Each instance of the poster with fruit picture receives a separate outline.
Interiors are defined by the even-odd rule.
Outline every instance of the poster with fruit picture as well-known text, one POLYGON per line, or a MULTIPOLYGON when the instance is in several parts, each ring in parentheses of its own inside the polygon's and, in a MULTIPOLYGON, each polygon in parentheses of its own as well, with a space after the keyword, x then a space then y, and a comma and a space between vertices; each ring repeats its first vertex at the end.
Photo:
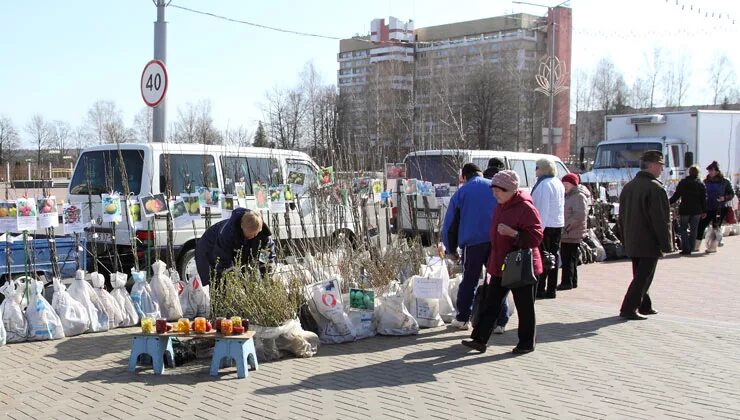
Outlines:
POLYGON ((235 202, 236 200, 234 196, 230 194, 228 194, 221 197, 221 210, 222 218, 226 219, 230 218, 235 206, 235 202))
POLYGON ((403 182, 404 194, 409 195, 416 195, 417 193, 417 180, 415 179, 406 179, 408 180, 403 180, 403 182))
POLYGON ((0 201, 0 232, 13 232, 18 231, 17 224, 17 206, 15 201, 0 201))
POLYGON ((317 180, 319 188, 323 187, 333 185, 335 181, 335 176, 333 166, 330 166, 325 168, 321 167, 317 172, 317 180))
POLYGON ((37 226, 37 215, 36 200, 32 198, 20 198, 16 200, 17 206, 17 227, 19 231, 25 231, 36 230, 37 226))
POLYGON ((191 221, 198 220, 201 218, 199 196, 196 192, 191 194, 181 194, 181 198, 187 211, 188 216, 191 221))
POLYGON ((245 182, 235 182, 234 185, 235 194, 237 198, 246 198, 246 186, 245 182))
POLYGON ((286 203, 292 203, 296 200, 296 195, 293 189, 290 185, 280 185, 283 189, 283 193, 284 199, 286 203))
POLYGON ((168 211, 164 194, 158 194, 145 196, 140 197, 141 202, 143 207, 145 217, 149 218, 155 215, 166 215, 168 211))
POLYGON ((192 220, 191 219, 186 208, 185 203, 180 197, 175 200, 170 200, 169 206, 170 210, 170 214, 172 218, 175 227, 182 227, 192 220))
POLYGON ((116 193, 111 194, 102 194, 101 196, 102 208, 103 212, 102 217, 104 223, 120 223, 122 220, 122 212, 120 195, 116 193))
POLYGON ((381 195, 383 191, 382 180, 378 179, 373 179, 371 182, 371 190, 373 201, 373 202, 377 203, 381 202, 381 195))
POLYGON ((142 206, 138 198, 129 198, 127 201, 128 205, 127 206, 129 220, 132 225, 134 229, 145 229, 143 218, 142 206))
POLYGON ((401 163, 387 163, 385 166, 386 178, 390 180, 391 179, 400 179, 405 178, 406 174, 406 169, 405 164, 401 163))
POLYGON ((275 187, 271 187, 268 189, 270 200, 269 208, 270 212, 275 213, 286 213, 286 203, 283 190, 284 186, 280 185, 275 187))
POLYGON ((220 190, 216 188, 201 187, 197 187, 197 191, 199 198, 200 206, 204 208, 209 208, 216 209, 220 208, 220 190))
POLYGON ((38 217, 38 229, 44 229, 58 226, 58 210, 55 196, 50 196, 37 199, 38 217))
POLYGON ((77 233, 83 233, 85 227, 83 222, 82 207, 81 203, 74 203, 70 204, 64 204, 63 209, 63 226, 64 234, 67 235, 77 233))
POLYGON ((368 177, 357 177, 352 179, 352 193, 357 194, 362 198, 366 198, 370 195, 371 187, 372 180, 368 177))
POLYGON ((269 209, 270 205, 270 201, 269 196, 267 189, 263 185, 259 184, 254 184, 252 185, 256 203, 256 208, 258 209, 265 210, 269 209))

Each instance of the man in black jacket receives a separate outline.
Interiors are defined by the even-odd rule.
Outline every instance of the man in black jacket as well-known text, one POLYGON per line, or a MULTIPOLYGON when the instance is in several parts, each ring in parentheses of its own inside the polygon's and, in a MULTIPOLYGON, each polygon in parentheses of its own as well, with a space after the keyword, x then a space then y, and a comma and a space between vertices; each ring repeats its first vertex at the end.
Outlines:
POLYGON ((673 204, 680 200, 679 209, 680 220, 679 227, 679 232, 681 239, 681 255, 690 255, 694 248, 697 237, 699 220, 706 217, 707 190, 703 182, 698 178, 699 172, 699 167, 695 165, 689 168, 689 175, 680 181, 674 193, 670 199, 670 204, 673 204))
POLYGON ((272 239, 270 230, 263 222, 259 213, 243 208, 236 208, 229 219, 220 221, 209 228, 198 241, 195 254, 196 266, 203 286, 209 286, 212 280, 217 280, 225 270, 233 266, 236 258, 240 256, 242 265, 257 265, 262 271, 266 264, 275 261, 275 245, 272 239), (216 278, 210 278, 213 271, 216 278))

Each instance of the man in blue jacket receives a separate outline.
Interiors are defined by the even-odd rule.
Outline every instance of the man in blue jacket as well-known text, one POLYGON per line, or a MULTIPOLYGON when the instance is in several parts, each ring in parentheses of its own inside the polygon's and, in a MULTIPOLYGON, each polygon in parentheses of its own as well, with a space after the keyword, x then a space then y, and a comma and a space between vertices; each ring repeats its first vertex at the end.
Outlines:
POLYGON ((452 197, 445 218, 442 231, 442 238, 447 254, 457 257, 457 247, 462 248, 463 278, 459 287, 457 298, 457 317, 452 321, 451 326, 465 330, 469 329, 469 322, 474 294, 482 269, 486 264, 490 251, 490 227, 494 210, 497 203, 490 189, 491 181, 483 177, 480 168, 472 163, 466 163, 461 170, 464 183, 452 197), (455 238, 450 238, 450 231, 457 232, 457 246, 453 247, 455 238), (453 226, 459 218, 459 226, 453 226))
POLYGON ((241 265, 257 265, 263 271, 266 264, 275 261, 275 245, 272 239, 270 230, 263 222, 259 213, 243 208, 236 208, 230 218, 219 222, 211 226, 198 240, 195 253, 196 267, 203 286, 209 286, 211 282, 211 275, 215 270, 215 276, 213 280, 217 280, 225 270, 233 266, 237 257, 241 256, 241 265))

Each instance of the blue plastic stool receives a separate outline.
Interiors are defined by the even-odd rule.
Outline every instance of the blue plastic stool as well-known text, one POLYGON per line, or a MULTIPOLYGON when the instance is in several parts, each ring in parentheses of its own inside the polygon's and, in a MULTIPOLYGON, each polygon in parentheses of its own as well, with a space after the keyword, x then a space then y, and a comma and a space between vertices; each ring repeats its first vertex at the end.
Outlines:
POLYGON ((247 366, 251 366, 254 370, 258 370, 258 365, 254 343, 251 337, 247 338, 228 338, 220 337, 215 339, 215 347, 213 353, 210 374, 212 376, 218 376, 218 372, 220 368, 230 366, 229 362, 233 359, 236 363, 237 367, 237 378, 244 378, 248 376, 247 366))
POLYGON ((132 339, 132 348, 130 357, 128 371, 135 372, 138 360, 141 355, 142 364, 147 363, 151 360, 155 374, 163 374, 165 362, 170 367, 175 368, 173 345, 169 336, 134 335, 132 339))

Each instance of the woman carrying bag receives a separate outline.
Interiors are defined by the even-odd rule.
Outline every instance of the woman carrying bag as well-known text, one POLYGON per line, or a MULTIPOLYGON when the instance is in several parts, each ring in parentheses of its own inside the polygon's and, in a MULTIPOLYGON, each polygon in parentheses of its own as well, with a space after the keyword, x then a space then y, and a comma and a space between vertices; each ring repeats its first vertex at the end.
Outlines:
POLYGON ((543 238, 543 230, 540 216, 528 193, 518 189, 519 179, 515 171, 508 170, 497 173, 492 180, 492 193, 496 196, 498 204, 495 211, 491 227, 491 238, 492 246, 487 265, 487 271, 490 275, 485 301, 479 306, 478 323, 472 331, 470 340, 463 340, 462 344, 482 353, 486 350, 487 343, 493 331, 494 325, 507 292, 511 289, 519 319, 518 334, 519 342, 513 350, 514 354, 525 354, 534 350, 535 340, 535 315, 534 304, 537 276, 544 272, 538 248, 543 238))

